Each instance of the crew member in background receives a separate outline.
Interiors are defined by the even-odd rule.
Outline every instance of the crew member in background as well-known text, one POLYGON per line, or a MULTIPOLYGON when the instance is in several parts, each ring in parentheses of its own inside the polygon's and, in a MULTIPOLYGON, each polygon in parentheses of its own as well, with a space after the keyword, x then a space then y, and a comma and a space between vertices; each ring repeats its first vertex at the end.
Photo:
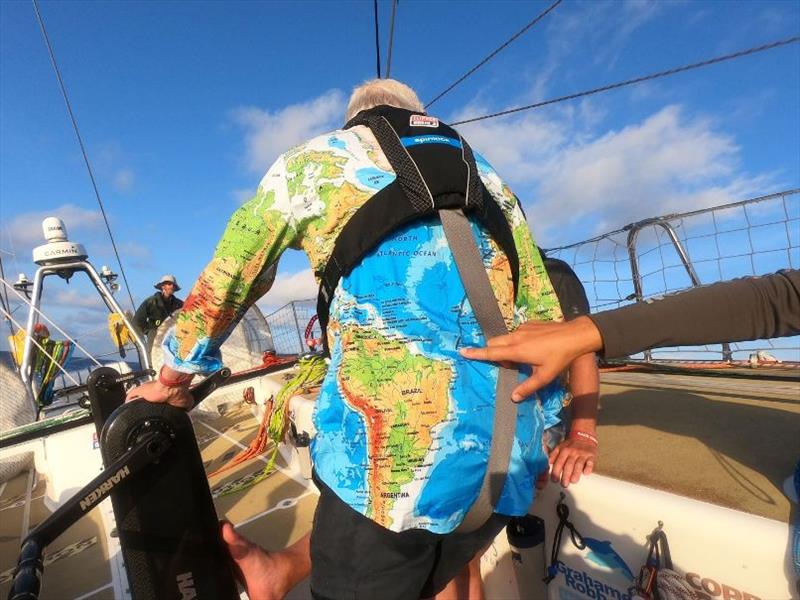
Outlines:
POLYGON ((133 324, 142 334, 148 338, 148 347, 157 329, 164 320, 183 306, 183 301, 174 295, 180 288, 173 274, 165 274, 154 286, 158 291, 143 301, 134 315, 133 324))

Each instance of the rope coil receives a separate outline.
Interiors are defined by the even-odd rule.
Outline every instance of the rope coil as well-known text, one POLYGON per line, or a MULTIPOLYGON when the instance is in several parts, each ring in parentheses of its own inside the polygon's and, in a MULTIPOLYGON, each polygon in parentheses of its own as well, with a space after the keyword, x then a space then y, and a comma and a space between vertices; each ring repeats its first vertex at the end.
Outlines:
MULTIPOLYGON (((299 358, 297 371, 294 376, 287 381, 277 394, 266 401, 263 417, 256 436, 247 448, 234 457, 230 462, 209 474, 209 478, 220 474, 264 453, 272 441, 272 449, 266 465, 256 476, 247 478, 240 483, 225 488, 219 495, 226 495, 242 491, 264 480, 274 472, 280 443, 284 440, 290 421, 288 415, 290 399, 298 393, 306 393, 321 382, 327 371, 327 364, 322 356, 310 355, 299 358)), ((248 390, 245 390, 245 403, 249 397, 248 390)))

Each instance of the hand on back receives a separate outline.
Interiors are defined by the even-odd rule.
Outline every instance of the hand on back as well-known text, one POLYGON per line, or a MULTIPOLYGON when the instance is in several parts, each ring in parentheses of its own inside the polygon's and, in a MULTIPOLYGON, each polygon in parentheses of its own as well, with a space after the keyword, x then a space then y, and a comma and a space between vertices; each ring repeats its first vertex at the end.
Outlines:
POLYGON ((602 349, 602 339, 597 329, 589 317, 581 317, 569 322, 554 322, 532 321, 525 323, 512 333, 490 339, 486 348, 463 348, 460 353, 467 358, 500 363, 506 361, 530 365, 534 368, 531 376, 513 391, 512 400, 519 401, 549 383, 575 359, 580 355, 602 349))

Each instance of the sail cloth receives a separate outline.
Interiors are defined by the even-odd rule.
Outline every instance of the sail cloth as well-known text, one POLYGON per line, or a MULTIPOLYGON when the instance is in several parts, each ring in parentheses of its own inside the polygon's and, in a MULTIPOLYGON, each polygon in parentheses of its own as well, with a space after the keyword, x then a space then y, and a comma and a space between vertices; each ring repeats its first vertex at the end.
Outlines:
MULTIPOLYGON (((33 423, 37 417, 32 404, 28 398, 23 384, 10 353, 0 352, 0 392, 2 396, 0 403, 0 432, 4 432, 14 428, 33 423)), ((14 456, 0 458, 0 484, 10 480, 21 472, 32 467, 33 461, 33 452, 25 452, 14 456)))
POLYGON ((9 346, 11 349, 12 356, 15 364, 18 368, 22 363, 26 333, 24 329, 18 329, 14 334, 7 337, 9 346))
POLYGON ((64 367, 74 351, 74 344, 67 340, 53 340, 45 337, 40 343, 49 356, 36 348, 32 372, 34 378, 38 379, 39 389, 36 400, 40 409, 51 404, 54 397, 54 385, 57 376, 61 374, 64 367))
MULTIPOLYGON (((38 407, 42 408, 51 404, 53 399, 55 379, 59 375, 74 351, 74 344, 68 340, 55 340, 51 338, 47 327, 40 323, 35 326, 33 338, 36 343, 33 348, 30 361, 31 367, 31 375, 38 384, 38 391, 36 399, 38 407)), ((13 360, 12 366, 18 369, 22 363, 24 351, 26 332, 21 329, 11 336, 7 336, 13 360)))
MULTIPOLYGON (((126 357, 125 345, 132 343, 132 337, 129 329, 123 318, 119 313, 114 312, 109 314, 107 321, 109 334, 112 341, 117 348, 122 358, 126 357)), ((129 315, 127 315, 129 319, 133 318, 129 315)))

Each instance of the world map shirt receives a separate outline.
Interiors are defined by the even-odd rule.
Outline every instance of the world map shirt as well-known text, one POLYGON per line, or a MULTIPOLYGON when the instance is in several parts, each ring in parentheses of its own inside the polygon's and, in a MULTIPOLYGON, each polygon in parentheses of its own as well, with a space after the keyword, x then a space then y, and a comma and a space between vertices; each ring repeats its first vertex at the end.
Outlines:
MULTIPOLYGON (((398 229, 380 243, 339 284, 332 301, 328 329, 331 362, 317 401, 312 456, 316 473, 347 505, 393 532, 419 527, 438 534, 455 530, 478 495, 489 457, 498 369, 490 364, 465 360, 458 352, 461 347, 485 345, 438 218, 432 217, 398 229)), ((205 373, 220 367, 219 347, 249 306, 266 292, 270 278, 267 271, 287 248, 304 249, 315 272, 322 272, 340 230, 358 208, 396 177, 368 128, 358 127, 320 136, 283 154, 265 175, 254 198, 234 212, 210 262, 196 282, 164 343, 166 363, 180 371, 205 373)), ((561 319, 559 307, 517 199, 484 159, 476 154, 480 177, 509 220, 519 257, 519 289, 515 300, 509 259, 475 222, 472 226, 487 272, 509 330, 530 319, 561 319)), ((500 514, 523 515, 532 501, 535 477, 548 465, 541 443, 543 426, 553 424, 566 392, 558 382, 518 405, 517 425, 507 481, 496 509, 500 514)))

